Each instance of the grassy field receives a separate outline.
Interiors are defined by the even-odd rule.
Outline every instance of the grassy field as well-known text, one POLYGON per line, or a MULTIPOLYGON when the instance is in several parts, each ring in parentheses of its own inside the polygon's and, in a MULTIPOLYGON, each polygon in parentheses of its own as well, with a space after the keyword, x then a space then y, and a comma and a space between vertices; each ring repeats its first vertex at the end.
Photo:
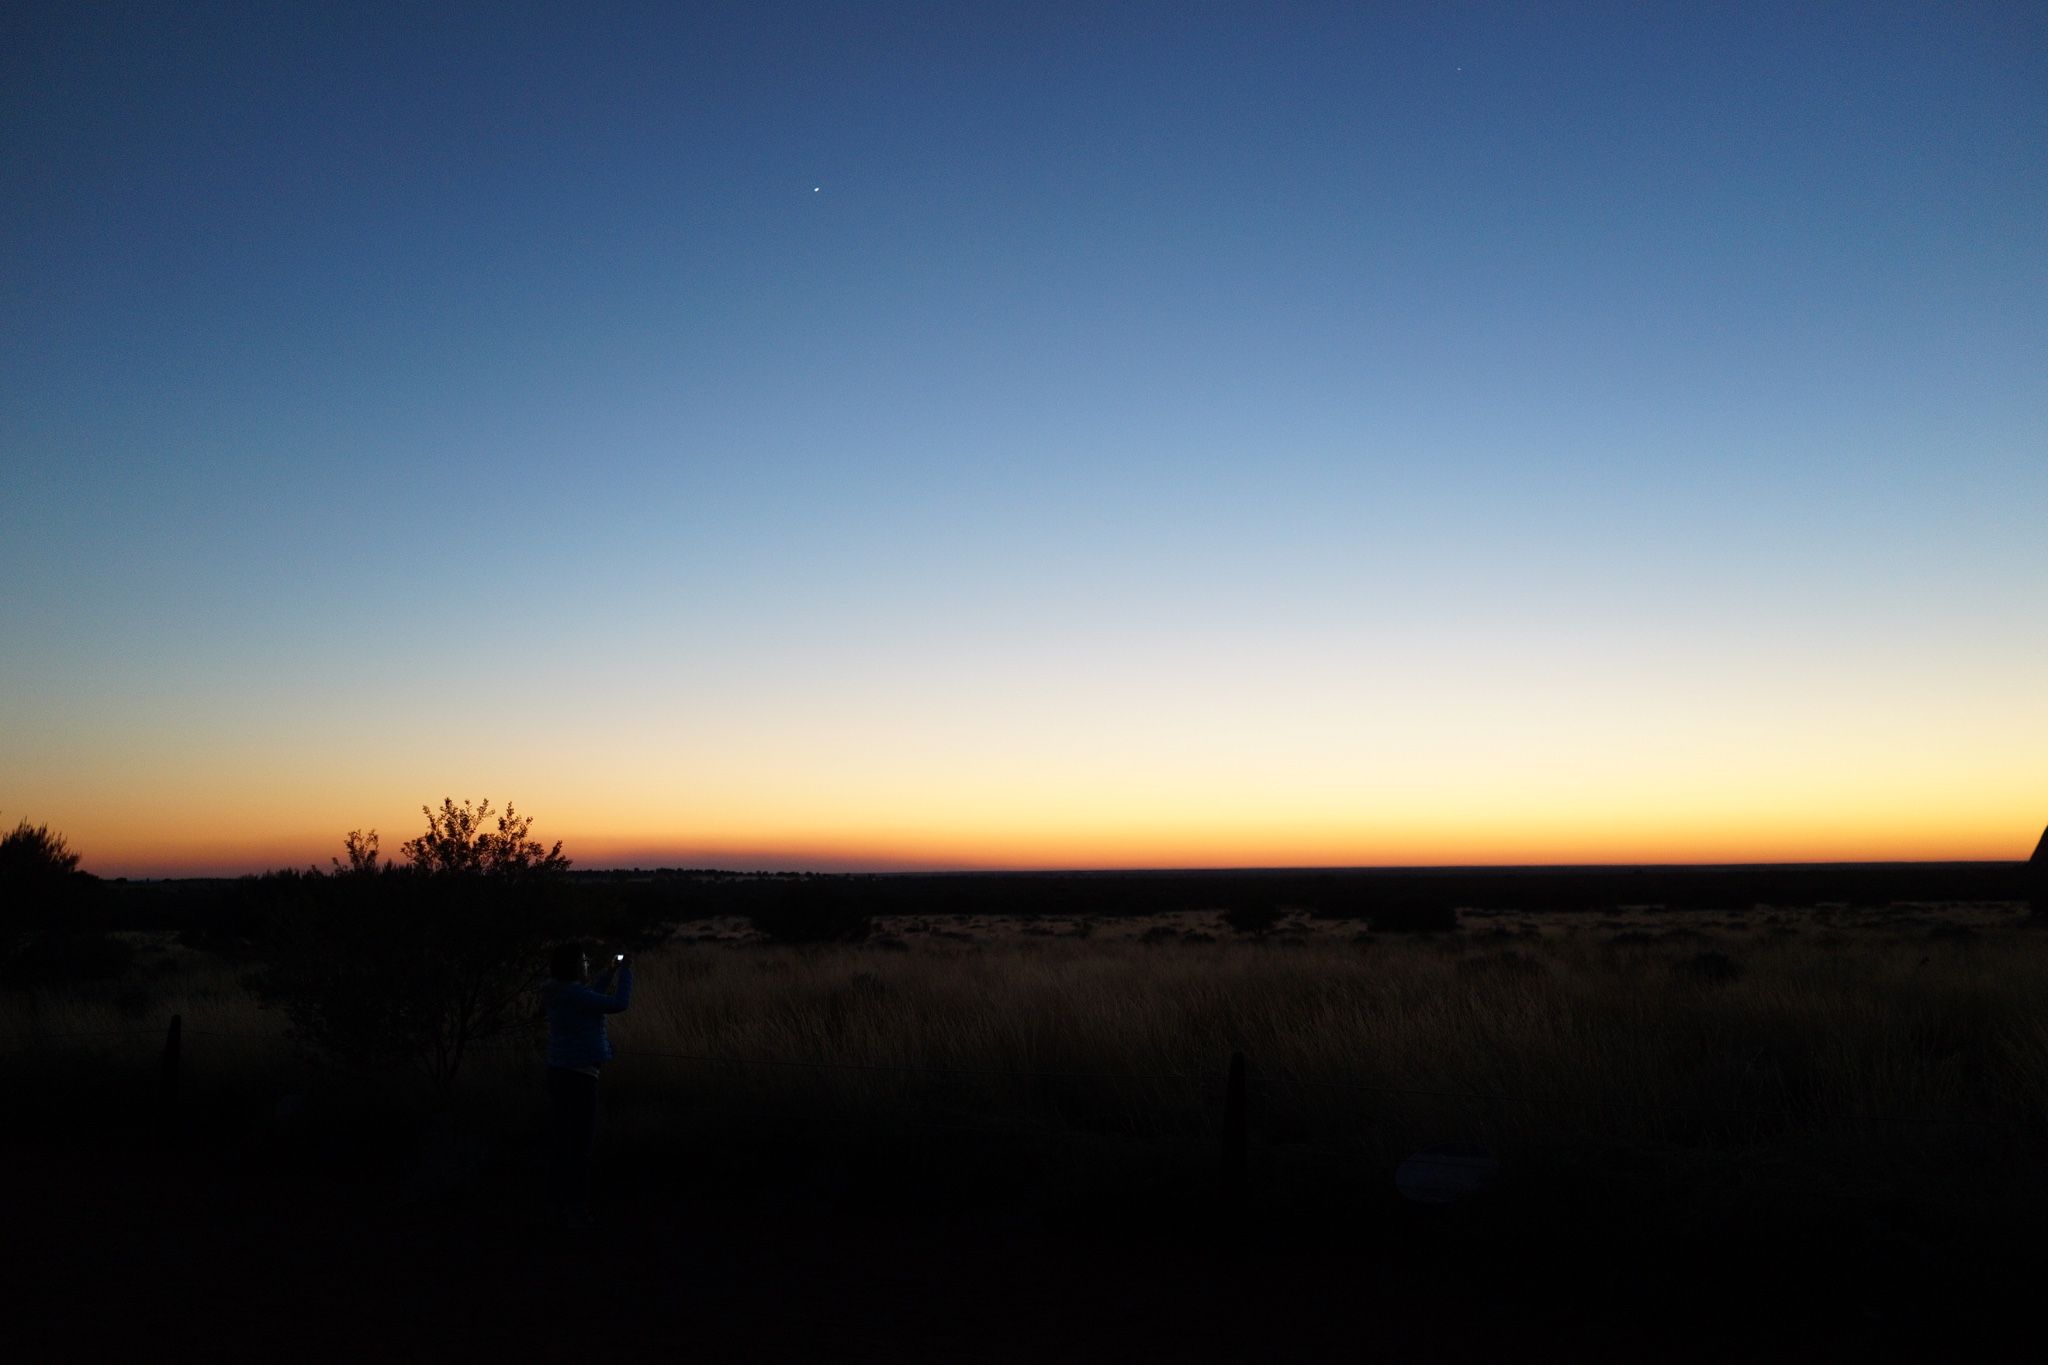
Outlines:
MULTIPOLYGON (((636 1339, 667 1343, 681 1319, 763 1352, 762 1322, 783 1324, 787 1357, 841 1352, 851 1323, 879 1358, 912 1358, 904 1341, 1007 1324, 1065 1359, 1136 1358, 1170 1340, 1178 1358, 1338 1359, 1368 1320, 1435 1360, 1456 1339, 1488 1359, 1505 1347, 1705 1359, 1776 1349, 2001 1341, 2030 1317, 2043 1262, 2036 1230, 2048 1204, 2048 934, 2006 903, 1853 911, 1466 916, 1455 935, 1365 935, 1352 922, 1294 919, 1260 940, 1231 935, 1209 917, 894 920, 864 946, 790 947, 762 941, 738 921, 698 921, 642 960, 635 1006, 615 1023, 596 1195, 609 1225, 605 1270, 640 1286, 626 1316, 636 1339), (1408 1205, 1392 1178, 1405 1155, 1446 1140, 1483 1143, 1504 1166, 1488 1194, 1448 1209, 1408 1205), (1236 1219, 1218 1201, 1224 1068, 1238 1050, 1252 1073, 1249 1211, 1236 1219)), ((389 1270, 391 1227, 422 1248, 458 1246, 468 1334, 498 1331, 557 1253, 534 1220, 544 1119, 537 1054, 527 1045, 481 1054, 466 1074, 453 1130, 432 1123, 420 1088, 315 1067, 244 987, 252 968, 158 938, 124 980, 0 995, 10 1105, 0 1115, 16 1200, 52 1204, 54 1259, 18 1258, 88 1331, 107 1292, 209 1324, 235 1317, 235 1277, 259 1278, 295 1314, 325 1295, 372 1305, 372 1337, 439 1321, 389 1270), (184 1017, 184 1145, 173 1155, 152 1150, 163 1022, 184 1017), (109 1248, 165 1248, 114 1274, 109 1248), (84 1199, 88 1222, 55 1214, 84 1199)))
MULTIPOLYGON (((1229 1054, 1248 1056, 1254 1138, 1274 1187, 1382 1182, 1405 1153, 1448 1139, 1483 1143, 1515 1170, 1961 1202, 2034 1197, 2031 1157, 2048 1120, 2048 939, 2010 905, 1746 914, 1469 915, 1453 936, 1364 935, 1348 923, 1298 918, 1253 941, 1199 916, 1041 922, 993 918, 884 922, 869 945, 795 948, 759 942, 738 922, 700 922, 642 960, 636 1005, 613 1026, 620 1056, 607 1075, 609 1130, 619 1145, 801 1129, 804 1143, 872 1143, 877 1135, 976 1131, 1162 1154, 1153 1167, 1210 1163, 1229 1054)), ((244 1116, 295 1112, 307 1093, 355 1104, 365 1094, 306 1071, 229 963, 157 941, 131 979, 65 992, 13 992, 0 1002, 0 1033, 48 1039, 11 1052, 12 1065, 76 1075, 147 1064, 168 1013, 184 1015, 190 1086, 244 1116)), ((516 1131, 534 1090, 532 1056, 514 1050, 480 1055, 466 1083, 471 1106, 516 1131)))

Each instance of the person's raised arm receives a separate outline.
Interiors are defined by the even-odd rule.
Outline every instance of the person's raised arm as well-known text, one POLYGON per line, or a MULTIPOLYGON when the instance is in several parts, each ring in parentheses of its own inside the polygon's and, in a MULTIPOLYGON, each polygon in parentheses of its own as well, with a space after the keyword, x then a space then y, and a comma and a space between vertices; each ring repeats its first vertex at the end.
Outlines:
POLYGON ((632 979, 630 959, 622 954, 615 961, 615 965, 596 977, 590 984, 563 984, 554 995, 555 1005, 580 1013, 616 1013, 627 1009, 631 999, 632 979))
POLYGON ((622 955, 615 970, 615 983, 611 992, 602 997, 605 1002, 601 1007, 604 1012, 616 1013, 626 1010, 630 1003, 633 981, 630 958, 622 955))

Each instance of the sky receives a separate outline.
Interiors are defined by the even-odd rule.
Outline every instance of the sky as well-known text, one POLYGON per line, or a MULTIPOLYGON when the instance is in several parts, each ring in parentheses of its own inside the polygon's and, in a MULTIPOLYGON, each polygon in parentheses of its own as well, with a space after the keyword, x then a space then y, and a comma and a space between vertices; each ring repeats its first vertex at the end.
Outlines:
POLYGON ((306 5, 8 6, 0 31, 0 818, 50 824, 104 876, 238 872, 326 859, 356 827, 404 839, 443 796, 511 801, 582 865, 910 868, 1726 862, 2026 857, 2048 812, 2048 25, 2027 5, 306 5))

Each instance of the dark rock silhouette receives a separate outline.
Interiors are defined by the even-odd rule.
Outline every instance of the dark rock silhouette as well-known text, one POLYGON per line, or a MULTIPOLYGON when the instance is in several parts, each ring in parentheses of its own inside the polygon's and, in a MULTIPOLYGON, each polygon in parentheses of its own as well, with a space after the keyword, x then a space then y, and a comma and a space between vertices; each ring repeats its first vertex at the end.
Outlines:
POLYGON ((2048 829, 2045 829, 2029 862, 2029 891, 2031 913, 2037 916, 2048 917, 2048 829))

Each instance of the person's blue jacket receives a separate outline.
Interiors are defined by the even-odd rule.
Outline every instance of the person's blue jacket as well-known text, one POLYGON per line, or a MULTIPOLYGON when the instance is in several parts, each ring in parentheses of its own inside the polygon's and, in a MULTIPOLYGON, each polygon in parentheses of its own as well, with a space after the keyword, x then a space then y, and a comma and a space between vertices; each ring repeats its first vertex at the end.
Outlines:
POLYGON ((549 1024, 549 1066, 581 1069, 596 1066, 612 1059, 613 1053, 607 1034, 604 1015, 624 1011, 630 1003, 632 987, 631 969, 602 974, 592 986, 552 979, 543 984, 540 994, 549 1024), (615 989, 607 994, 596 988, 608 984, 615 974, 617 978, 615 989))

